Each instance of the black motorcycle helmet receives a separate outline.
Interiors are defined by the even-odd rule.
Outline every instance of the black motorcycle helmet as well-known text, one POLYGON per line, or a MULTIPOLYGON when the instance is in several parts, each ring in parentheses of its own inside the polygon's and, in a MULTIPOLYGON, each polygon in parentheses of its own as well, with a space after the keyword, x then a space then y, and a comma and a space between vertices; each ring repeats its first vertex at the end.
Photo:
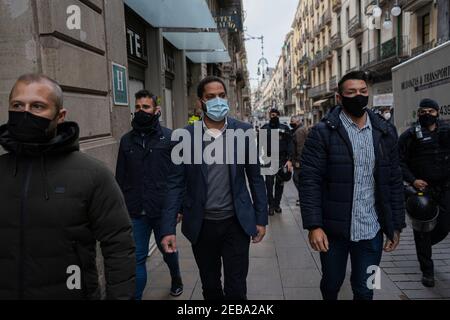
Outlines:
POLYGON ((420 192, 413 195, 409 196, 406 202, 406 209, 414 230, 423 232, 427 232, 431 231, 435 227, 439 210, 437 205, 430 196, 420 192))
POLYGON ((287 166, 283 166, 278 172, 277 174, 278 178, 284 182, 287 182, 291 180, 292 176, 292 172, 289 172, 287 166))

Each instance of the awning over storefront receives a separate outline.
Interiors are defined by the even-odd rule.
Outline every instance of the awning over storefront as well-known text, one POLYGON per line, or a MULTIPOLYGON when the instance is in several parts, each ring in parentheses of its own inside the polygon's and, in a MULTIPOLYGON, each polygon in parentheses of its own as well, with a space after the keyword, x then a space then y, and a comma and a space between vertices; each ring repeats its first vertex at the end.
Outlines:
POLYGON ((226 63, 231 61, 228 51, 201 51, 203 52, 195 51, 188 51, 187 50, 186 55, 192 62, 197 63, 226 63))
POLYGON ((231 60, 223 41, 217 31, 217 26, 205 0, 130 0, 125 0, 126 4, 146 21, 156 28, 163 28, 163 37, 166 39, 179 50, 186 50, 186 55, 193 63, 223 63, 230 62, 231 60))
POLYGON ((173 45, 177 48, 181 50, 218 50, 222 51, 226 50, 225 46, 218 32, 163 32, 163 36, 173 45))
POLYGON ((217 28, 216 24, 207 4, 205 0, 150 0, 124 0, 125 4, 127 5, 145 20, 153 26, 157 28, 206 28, 213 29, 217 28))

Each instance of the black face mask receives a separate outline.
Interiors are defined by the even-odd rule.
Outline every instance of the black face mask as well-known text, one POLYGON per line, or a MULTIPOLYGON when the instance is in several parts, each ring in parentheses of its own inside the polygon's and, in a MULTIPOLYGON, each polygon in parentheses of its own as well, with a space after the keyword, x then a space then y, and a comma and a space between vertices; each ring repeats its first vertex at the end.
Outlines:
POLYGON ((430 114, 426 114, 419 116, 419 122, 422 127, 427 128, 432 125, 436 124, 437 120, 438 120, 438 116, 434 116, 430 114))
POLYGON ((273 127, 278 127, 280 123, 280 122, 278 117, 273 117, 275 118, 271 118, 270 121, 270 126, 273 127))
POLYGON ((50 141, 55 135, 56 131, 56 126, 54 129, 50 129, 50 127, 52 120, 34 115, 28 112, 17 112, 9 111, 8 131, 12 138, 25 143, 45 143, 50 141))
POLYGON ((291 123, 290 126, 294 131, 297 127, 298 126, 294 123, 291 123))
POLYGON ((132 127, 136 130, 140 132, 147 133, 152 131, 158 122, 159 118, 159 114, 150 114, 143 111, 139 111, 134 114, 134 117, 132 121, 132 127))
POLYGON ((350 97, 342 96, 342 104, 344 109, 351 115, 355 117, 359 118, 363 116, 366 110, 366 106, 368 105, 368 96, 358 95, 354 97, 350 97))

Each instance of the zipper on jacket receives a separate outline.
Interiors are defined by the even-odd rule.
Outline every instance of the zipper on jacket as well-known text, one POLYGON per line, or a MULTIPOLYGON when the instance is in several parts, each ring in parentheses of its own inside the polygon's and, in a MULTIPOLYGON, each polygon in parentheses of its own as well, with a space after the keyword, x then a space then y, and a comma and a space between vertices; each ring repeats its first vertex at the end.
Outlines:
POLYGON ((18 286, 19 290, 19 300, 24 299, 24 287, 25 265, 24 259, 25 253, 25 209, 28 193, 31 176, 32 170, 32 161, 28 165, 24 181, 21 197, 20 222, 20 241, 19 264, 18 286))
POLYGON ((337 129, 338 134, 344 141, 345 145, 346 145, 351 157, 352 161, 352 188, 351 205, 350 216, 349 233, 349 238, 351 241, 351 229, 353 221, 353 204, 354 200, 355 180, 355 172, 354 174, 355 168, 355 157, 353 152, 352 145, 348 143, 344 136, 337 129))

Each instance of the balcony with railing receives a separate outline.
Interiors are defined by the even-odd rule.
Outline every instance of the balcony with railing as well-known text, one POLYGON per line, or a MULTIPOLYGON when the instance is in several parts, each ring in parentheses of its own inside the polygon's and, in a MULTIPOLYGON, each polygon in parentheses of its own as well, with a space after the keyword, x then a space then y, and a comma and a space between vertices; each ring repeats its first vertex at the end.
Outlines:
POLYGON ((332 0, 332 11, 335 12, 339 11, 341 9, 342 5, 342 0, 332 0))
POLYGON ((369 69, 373 70, 384 69, 389 69, 408 58, 410 54, 409 41, 409 36, 403 36, 398 38, 396 37, 393 38, 372 49, 367 52, 363 53, 362 62, 362 69, 366 70, 369 69))
POLYGON ((417 10, 429 4, 433 3, 433 0, 410 0, 404 1, 406 0, 400 0, 399 3, 399 4, 405 12, 412 12, 417 10))
POLYGON ((317 64, 320 64, 323 60, 323 51, 319 51, 315 54, 314 59, 315 59, 317 64))
POLYGON ((332 51, 330 47, 328 46, 324 46, 322 52, 322 60, 325 61, 327 59, 329 59, 333 57, 332 51))
POLYGON ((349 38, 353 38, 357 36, 363 32, 363 29, 361 21, 361 17, 359 15, 355 15, 349 22, 348 25, 348 36, 349 38))
POLYGON ((342 41, 341 34, 339 33, 337 33, 333 35, 330 40, 330 44, 331 50, 335 50, 341 47, 342 45, 342 41))
POLYGON ((309 89, 308 94, 309 98, 315 98, 323 95, 327 93, 327 83, 325 82, 317 86, 313 87, 309 89))
POLYGON ((434 40, 433 41, 426 43, 415 48, 411 50, 411 57, 414 57, 429 50, 433 48, 435 43, 434 40))
POLYGON ((319 27, 321 31, 325 28, 324 18, 323 14, 319 19, 319 27))
POLYGON ((368 12, 370 11, 371 13, 371 6, 373 9, 373 6, 375 6, 377 2, 376 0, 370 0, 372 1, 368 1, 366 6, 365 7, 364 12, 368 12))
POLYGON ((332 21, 332 17, 330 8, 329 8, 324 12, 323 16, 323 20, 325 25, 330 24, 332 21))
POLYGON ((299 61, 301 65, 303 65, 308 64, 309 60, 309 58, 305 53, 300 60, 301 61, 299 61))
POLYGON ((310 59, 308 63, 308 67, 310 71, 313 70, 316 66, 316 62, 314 58, 314 57, 310 59))
POLYGON ((321 30, 320 28, 320 24, 316 24, 315 26, 314 24, 314 30, 313 28, 314 32, 314 37, 316 37, 320 34, 321 30))
POLYGON ((338 85, 337 76, 332 76, 329 80, 329 91, 336 91, 338 89, 338 85))

